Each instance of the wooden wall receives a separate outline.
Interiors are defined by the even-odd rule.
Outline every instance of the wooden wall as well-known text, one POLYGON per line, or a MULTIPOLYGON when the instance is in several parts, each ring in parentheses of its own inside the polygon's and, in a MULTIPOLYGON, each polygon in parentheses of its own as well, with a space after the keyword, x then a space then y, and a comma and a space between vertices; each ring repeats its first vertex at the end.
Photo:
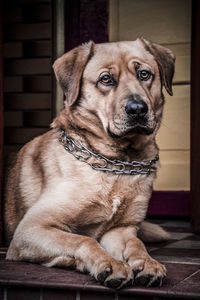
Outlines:
POLYGON ((164 111, 164 116, 161 128, 159 132, 157 141, 160 148, 160 155, 162 167, 158 174, 158 178, 155 185, 156 190, 190 190, 190 50, 191 38, 190 34, 191 30, 191 0, 124 0, 110 0, 109 41, 126 40, 133 40, 141 36, 170 48, 176 54, 176 68, 173 87, 174 94, 173 98, 166 94, 166 103, 164 111))
POLYGON ((4 115, 5 135, 5 155, 18 150, 22 145, 36 136, 48 130, 52 117, 52 101, 51 97, 52 87, 52 70, 51 66, 52 62, 52 0, 17 0, 15 1, 3 1, 3 8, 4 16, 3 31, 4 41, 3 45, 4 67, 4 103, 5 111, 4 115))

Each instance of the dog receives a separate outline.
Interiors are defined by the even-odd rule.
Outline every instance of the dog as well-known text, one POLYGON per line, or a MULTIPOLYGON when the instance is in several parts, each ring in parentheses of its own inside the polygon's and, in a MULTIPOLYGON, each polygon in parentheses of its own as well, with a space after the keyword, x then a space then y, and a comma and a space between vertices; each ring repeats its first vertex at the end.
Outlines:
POLYGON ((19 152, 15 163, 11 170, 7 181, 5 211, 5 228, 7 240, 10 244, 7 254, 7 260, 34 262, 49 267, 70 267, 83 272, 88 272, 98 281, 108 287, 119 288, 134 283, 147 286, 161 285, 166 273, 166 267, 149 256, 141 239, 165 240, 169 237, 168 233, 156 225, 144 222, 157 170, 159 166, 158 147, 155 140, 161 121, 164 103, 163 86, 171 96, 175 57, 169 49, 141 38, 134 41, 95 44, 91 41, 72 50, 56 60, 53 66, 56 77, 64 92, 65 98, 65 107, 54 120, 49 131, 26 144, 19 152))

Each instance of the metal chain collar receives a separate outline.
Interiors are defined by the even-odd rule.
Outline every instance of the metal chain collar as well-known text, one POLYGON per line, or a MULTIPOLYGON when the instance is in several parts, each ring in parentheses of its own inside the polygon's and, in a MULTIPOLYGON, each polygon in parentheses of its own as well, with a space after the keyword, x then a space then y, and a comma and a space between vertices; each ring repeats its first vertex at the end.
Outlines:
POLYGON ((65 131, 61 129, 61 136, 58 140, 63 144, 65 150, 72 154, 77 160, 84 162, 96 170, 108 172, 118 175, 122 175, 123 174, 127 175, 131 175, 150 174, 150 172, 155 172, 156 168, 155 163, 159 160, 159 156, 157 154, 154 159, 147 161, 134 161, 130 162, 122 161, 116 159, 112 160, 100 154, 95 153, 83 146, 81 142, 77 143, 71 138, 67 137, 65 131), (98 161, 94 163, 89 162, 90 158, 94 158, 98 161))

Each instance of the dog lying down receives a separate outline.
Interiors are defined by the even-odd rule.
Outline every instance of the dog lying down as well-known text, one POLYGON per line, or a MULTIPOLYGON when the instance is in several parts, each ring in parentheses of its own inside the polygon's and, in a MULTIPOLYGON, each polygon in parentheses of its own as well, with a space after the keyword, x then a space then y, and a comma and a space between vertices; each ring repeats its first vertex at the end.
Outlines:
POLYGON ((11 170, 7 182, 5 212, 5 225, 7 241, 10 245, 7 254, 7 260, 28 261, 48 266, 72 267, 82 272, 88 272, 104 285, 113 288, 120 288, 128 284, 139 284, 147 286, 161 285, 166 273, 166 268, 148 255, 142 240, 165 240, 170 237, 160 226, 143 222, 146 213, 157 169, 159 166, 158 147, 155 140, 161 121, 164 101, 162 90, 163 86, 171 96, 175 57, 169 49, 143 39, 139 39, 135 41, 98 44, 90 42, 77 47, 56 60, 53 66, 56 77, 65 94, 65 107, 51 125, 51 130, 28 143, 20 150, 14 166, 11 170))

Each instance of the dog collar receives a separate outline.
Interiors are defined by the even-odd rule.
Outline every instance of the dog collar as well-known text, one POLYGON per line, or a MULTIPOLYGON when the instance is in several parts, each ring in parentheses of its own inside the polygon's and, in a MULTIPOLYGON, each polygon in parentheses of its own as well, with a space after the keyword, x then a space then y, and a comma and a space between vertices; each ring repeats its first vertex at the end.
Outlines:
POLYGON ((155 165, 159 158, 158 153, 154 159, 146 161, 134 161, 130 162, 118 160, 117 159, 113 160, 109 159, 101 154, 95 153, 83 146, 81 142, 76 142, 71 138, 66 136, 65 130, 61 130, 61 136, 59 140, 64 147, 65 150, 73 155, 77 159, 89 165, 92 169, 100 171, 109 172, 113 174, 120 175, 134 175, 149 174, 156 171, 157 167, 155 165), (95 162, 90 162, 91 158, 93 161, 95 158, 95 162))

